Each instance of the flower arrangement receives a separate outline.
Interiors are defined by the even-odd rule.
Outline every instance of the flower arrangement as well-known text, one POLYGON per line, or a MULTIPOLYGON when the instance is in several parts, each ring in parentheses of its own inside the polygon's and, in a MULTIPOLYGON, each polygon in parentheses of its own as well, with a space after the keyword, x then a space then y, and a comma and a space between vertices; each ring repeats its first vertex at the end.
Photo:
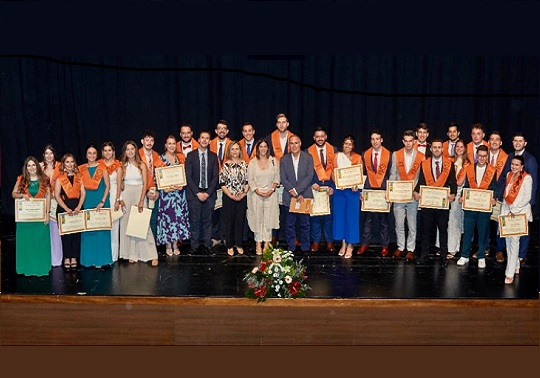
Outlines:
POLYGON ((306 269, 302 264, 302 260, 295 262, 293 253, 279 248, 274 248, 270 243, 269 246, 263 253, 261 261, 258 265, 245 275, 244 279, 247 283, 246 297, 253 299, 257 299, 257 302, 264 302, 268 297, 289 298, 295 298, 304 297, 307 290, 312 289, 304 282, 307 278, 306 269))

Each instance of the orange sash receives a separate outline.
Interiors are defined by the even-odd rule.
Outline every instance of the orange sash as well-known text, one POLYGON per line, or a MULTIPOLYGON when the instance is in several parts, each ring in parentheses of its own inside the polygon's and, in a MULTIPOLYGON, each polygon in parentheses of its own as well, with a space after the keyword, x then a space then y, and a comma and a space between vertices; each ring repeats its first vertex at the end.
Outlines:
POLYGON ((223 162, 219 160, 218 149, 218 139, 217 137, 210 141, 209 147, 210 151, 214 152, 218 157, 218 171, 221 172, 222 167, 222 163, 225 161, 226 153, 228 147, 231 141, 229 138, 226 138, 223 153, 223 162))
POLYGON ((390 151, 382 146, 381 151, 381 158, 378 164, 378 168, 377 172, 374 171, 372 165, 372 154, 373 148, 371 147, 365 152, 364 159, 366 167, 368 177, 371 188, 379 188, 382 186, 385 175, 389 164, 390 158, 390 151))
MULTIPOLYGON (((468 157, 471 162, 474 162, 474 144, 472 141, 467 144, 467 153, 468 157)), ((489 148, 489 143, 485 141, 482 141, 482 144, 489 148)))
POLYGON ((106 166, 106 168, 109 174, 110 175, 119 168, 121 167, 121 163, 117 160, 115 159, 110 166, 107 166, 104 159, 100 159, 99 161, 98 159, 98 163, 101 163, 106 166))
MULTIPOLYGON (((501 149, 499 149, 499 153, 497 159, 495 167, 497 172, 497 181, 502 173, 502 172, 508 156, 508 154, 501 149)), ((490 165, 491 165, 491 161, 486 162, 490 165)))
MULTIPOLYGON (((177 153, 181 154, 185 156, 182 146, 182 140, 178 141, 176 145, 177 149, 177 153)), ((192 138, 190 143, 191 145, 191 151, 192 151, 196 150, 199 146, 199 144, 196 140, 192 138)))
POLYGON ((406 171, 405 158, 405 148, 396 151, 396 161, 398 173, 401 180, 414 180, 421 166, 422 161, 425 159, 425 155, 417 151, 416 156, 410 169, 408 174, 406 171))
POLYGON ((88 164, 84 164, 78 167, 81 174, 84 187, 89 190, 96 190, 98 187, 103 177, 105 171, 107 171, 107 167, 103 163, 99 162, 93 176, 90 175, 88 168, 88 164))
POLYGON ((27 194, 31 197, 38 198, 43 198, 46 196, 48 187, 49 186, 40 184, 39 189, 35 196, 31 195, 28 189, 28 185, 25 186, 27 187, 22 187, 22 175, 21 175, 17 177, 17 181, 19 185, 19 191, 22 189, 23 193, 27 194))
POLYGON ((73 186, 71 183, 66 172, 60 174, 57 179, 60 183, 62 187, 68 198, 73 199, 79 198, 81 189, 82 179, 80 174, 76 173, 73 177, 73 186))
POLYGON ((511 170, 507 175, 504 193, 504 200, 505 200, 507 204, 512 205, 515 200, 525 180, 524 179, 527 174, 524 170, 521 174, 523 175, 521 180, 519 180, 519 185, 512 185, 509 190, 507 195, 506 190, 506 189, 511 182, 512 174, 511 170))
POLYGON ((487 190, 493 178, 496 173, 496 168, 488 164, 487 165, 482 179, 480 185, 477 185, 476 181, 475 170, 476 164, 470 164, 465 168, 468 182, 470 188, 487 190))
POLYGON ((436 182, 433 176, 431 167, 432 159, 428 158, 422 162, 422 168, 423 172, 426 182, 427 186, 443 187, 449 175, 451 168, 452 162, 447 160, 442 159, 442 169, 441 173, 439 177, 436 182))
POLYGON ((279 134, 279 130, 275 130, 271 135, 271 141, 274 154, 274 155, 278 161, 282 158, 285 153, 288 152, 288 141, 291 137, 295 135, 289 131, 288 130, 288 134, 286 148, 287 151, 283 151, 281 147, 280 139, 279 134))
POLYGON ((456 168, 456 177, 457 185, 460 186, 462 185, 465 179, 466 175, 466 168, 471 164, 469 163, 465 163, 465 165, 464 163, 459 171, 458 172, 456 168))
MULTIPOLYGON (((443 159, 449 159, 453 160, 455 158, 451 156, 450 155, 448 151, 449 145, 449 141, 444 141, 443 144, 442 148, 443 150, 443 159)), ((455 145, 454 146, 455 148, 455 145)))
POLYGON ((251 155, 249 156, 248 157, 246 143, 245 137, 239 141, 239 144, 242 150, 242 157, 245 162, 248 163, 256 156, 255 145, 255 140, 253 140, 252 145, 251 155))
POLYGON ((321 181, 329 181, 331 177, 333 171, 334 153, 334 147, 327 142, 325 144, 326 154, 326 158, 327 164, 325 169, 321 161, 320 162, 319 147, 315 144, 314 144, 308 148, 308 152, 310 153, 313 158, 314 164, 314 168, 318 178, 321 181))
POLYGON ((147 168, 147 189, 149 189, 156 186, 155 184, 153 172, 154 172, 154 167, 162 167, 165 165, 161 159, 158 153, 153 150, 152 151, 152 159, 153 167, 150 168, 152 169, 148 169, 148 166, 145 153, 144 147, 140 147, 138 151, 141 159, 147 168))

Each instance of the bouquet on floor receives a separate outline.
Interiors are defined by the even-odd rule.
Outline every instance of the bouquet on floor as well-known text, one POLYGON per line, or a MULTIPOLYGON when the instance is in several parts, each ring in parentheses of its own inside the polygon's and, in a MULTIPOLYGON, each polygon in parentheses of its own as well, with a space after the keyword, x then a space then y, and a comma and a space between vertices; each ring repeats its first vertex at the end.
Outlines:
POLYGON ((307 280, 306 269, 301 260, 295 262, 293 253, 279 248, 275 248, 269 243, 269 247, 263 252, 261 260, 258 265, 245 275, 244 280, 247 284, 246 297, 252 299, 257 299, 257 302, 263 302, 268 298, 272 297, 277 298, 296 298, 305 297, 306 291, 312 289, 304 282, 307 280))

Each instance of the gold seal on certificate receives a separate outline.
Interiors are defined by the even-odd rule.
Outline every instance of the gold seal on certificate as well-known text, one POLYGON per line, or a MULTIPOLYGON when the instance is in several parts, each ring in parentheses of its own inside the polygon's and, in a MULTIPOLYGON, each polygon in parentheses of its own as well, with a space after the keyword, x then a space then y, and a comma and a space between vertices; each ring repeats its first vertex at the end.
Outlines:
POLYGON ((389 202, 402 203, 409 203, 414 201, 413 194, 413 189, 414 181, 410 180, 404 181, 387 181, 387 197, 389 202))
POLYGON ((347 167, 339 168, 334 168, 334 176, 336 187, 337 189, 341 189, 350 188, 363 184, 362 164, 358 164, 347 167))
POLYGON ((15 222, 44 222, 46 215, 46 198, 32 198, 28 200, 22 199, 15 199, 15 222))
POLYGON ((60 235, 68 234, 85 231, 85 212, 81 211, 75 215, 69 215, 66 213, 59 213, 57 218, 59 230, 60 235))
POLYGON ((89 209, 85 210, 85 227, 86 231, 101 230, 112 230, 112 217, 110 208, 102 208, 99 212, 95 209, 89 209))
POLYGON ((390 212, 390 203, 386 201, 386 191, 382 190, 370 190, 364 189, 362 193, 362 199, 361 210, 371 212, 390 212))
POLYGON ((310 214, 313 206, 313 199, 309 198, 303 198, 302 202, 297 202, 296 198, 292 196, 289 211, 289 212, 296 213, 310 214))
POLYGON ((528 235, 528 222, 527 215, 523 213, 515 214, 513 217, 509 215, 499 215, 499 229, 500 237, 502 238, 514 236, 519 236, 528 235))
POLYGON ((312 209, 310 215, 313 216, 327 215, 330 214, 330 207, 328 191, 328 187, 320 187, 319 191, 312 190, 314 196, 312 209))
POLYGON ((492 213, 490 217, 490 220, 497 221, 498 223, 498 217, 500 214, 502 203, 501 201, 497 201, 495 205, 493 205, 492 209, 492 213))
POLYGON ((450 194, 450 189, 447 187, 436 187, 420 185, 420 193, 419 208, 432 208, 436 209, 449 210, 449 202, 448 197, 450 194))
POLYGON ((491 213, 493 211, 491 202, 493 197, 493 191, 491 190, 474 189, 470 188, 464 188, 461 195, 463 199, 462 208, 465 210, 469 210, 481 212, 487 212, 491 213))
POLYGON ((157 188, 161 190, 165 188, 169 187, 173 185, 180 186, 186 186, 186 181, 184 164, 179 164, 163 167, 159 167, 155 169, 155 174, 157 182, 157 188))
POLYGON ((216 194, 217 194, 215 203, 214 210, 221 208, 223 204, 222 200, 223 198, 223 191, 222 189, 218 189, 216 192, 216 194))

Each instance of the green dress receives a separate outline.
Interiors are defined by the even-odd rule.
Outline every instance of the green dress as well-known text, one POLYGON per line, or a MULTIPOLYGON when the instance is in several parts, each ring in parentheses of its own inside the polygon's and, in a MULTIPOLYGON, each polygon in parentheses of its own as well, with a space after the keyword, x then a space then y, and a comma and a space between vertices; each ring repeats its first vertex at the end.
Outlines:
MULTIPOLYGON (((44 276, 48 275, 51 269, 51 258, 50 235, 49 226, 41 222, 18 222, 16 228, 16 273, 28 276, 44 276)), ((34 197, 39 191, 39 181, 30 181, 28 192, 34 197)))

